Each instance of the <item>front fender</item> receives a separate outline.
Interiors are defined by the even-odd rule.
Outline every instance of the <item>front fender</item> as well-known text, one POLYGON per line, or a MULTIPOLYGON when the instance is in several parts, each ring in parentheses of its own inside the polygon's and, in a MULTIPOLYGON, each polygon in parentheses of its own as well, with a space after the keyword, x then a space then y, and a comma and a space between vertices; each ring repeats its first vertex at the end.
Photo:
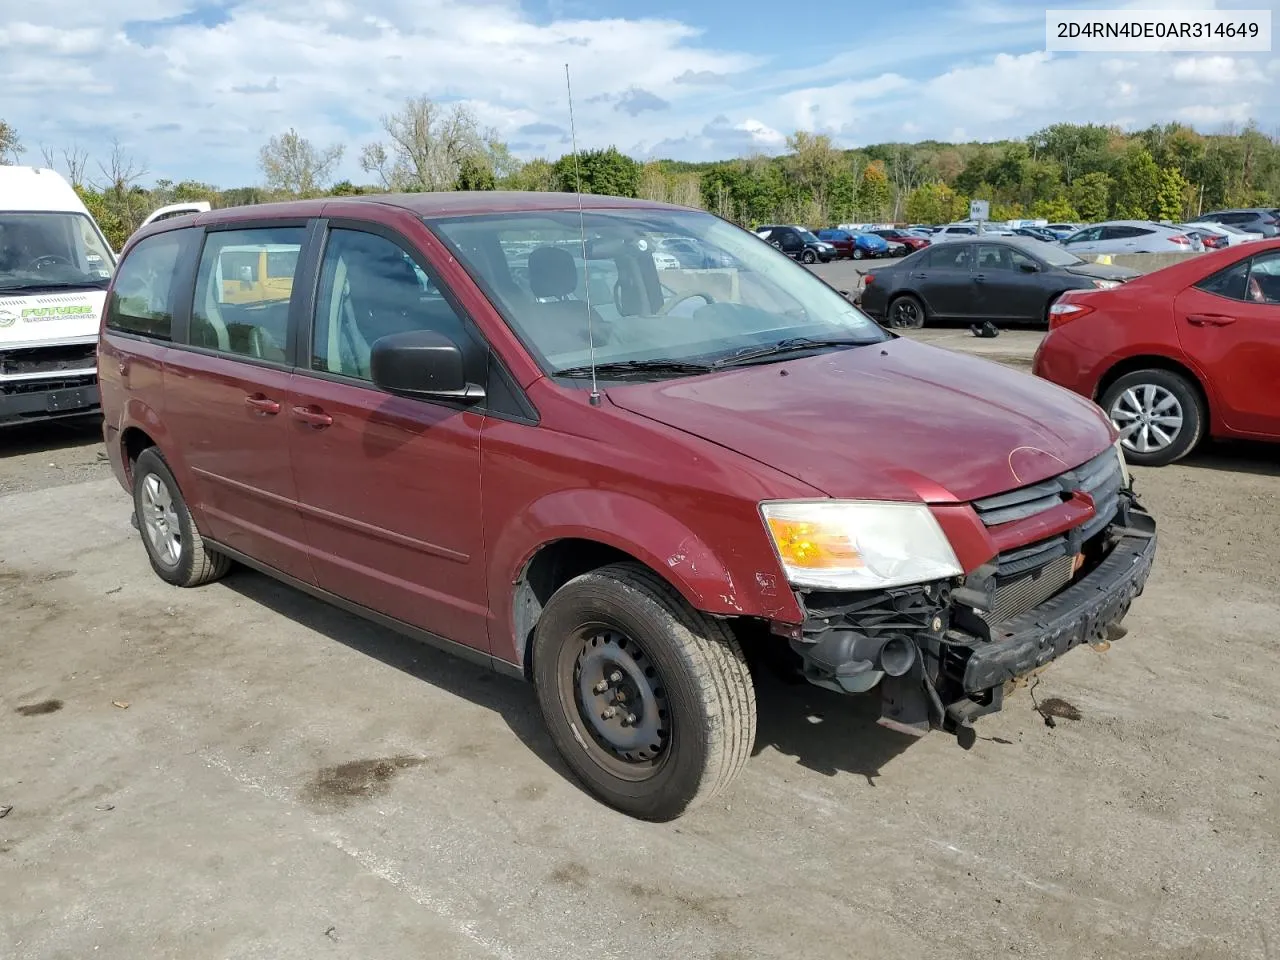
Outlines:
POLYGON ((506 526, 490 550, 490 594, 495 633, 492 638, 494 656, 517 664, 523 659, 523 640, 516 631, 513 613, 514 588, 530 561, 543 546, 564 539, 590 540, 622 551, 661 575, 695 608, 712 615, 761 617, 799 623, 803 616, 753 509, 734 516, 710 515, 700 534, 659 505, 627 493, 580 488, 553 492, 531 503, 522 515, 506 526))

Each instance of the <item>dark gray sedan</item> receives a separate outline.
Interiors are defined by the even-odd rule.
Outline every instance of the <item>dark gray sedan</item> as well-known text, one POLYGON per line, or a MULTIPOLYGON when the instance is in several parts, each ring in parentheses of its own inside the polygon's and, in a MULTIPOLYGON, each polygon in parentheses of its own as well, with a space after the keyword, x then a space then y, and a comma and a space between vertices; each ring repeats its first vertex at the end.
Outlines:
POLYGON ((1140 275, 1134 270, 1085 261, 1056 245, 1022 237, 988 237, 980 240, 943 242, 917 252, 891 266, 879 268, 867 275, 861 301, 862 309, 888 327, 919 328, 932 321, 1023 323, 1047 326, 1049 305, 1066 290, 1112 287, 1140 275))

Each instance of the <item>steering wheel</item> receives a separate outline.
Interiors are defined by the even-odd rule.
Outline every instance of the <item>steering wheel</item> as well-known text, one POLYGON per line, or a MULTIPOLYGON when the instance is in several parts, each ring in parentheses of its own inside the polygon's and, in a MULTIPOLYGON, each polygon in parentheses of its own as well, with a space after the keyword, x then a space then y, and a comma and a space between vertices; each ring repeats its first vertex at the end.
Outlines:
POLYGON ((29 263, 29 269, 40 271, 43 264, 54 265, 63 265, 74 268, 73 262, 69 258, 59 255, 47 254, 32 259, 29 263))
POLYGON ((706 304, 710 305, 716 302, 714 298, 709 294, 701 292, 692 292, 678 297, 665 305, 657 312, 656 316, 666 316, 679 305, 691 299, 700 298, 705 300, 706 304))

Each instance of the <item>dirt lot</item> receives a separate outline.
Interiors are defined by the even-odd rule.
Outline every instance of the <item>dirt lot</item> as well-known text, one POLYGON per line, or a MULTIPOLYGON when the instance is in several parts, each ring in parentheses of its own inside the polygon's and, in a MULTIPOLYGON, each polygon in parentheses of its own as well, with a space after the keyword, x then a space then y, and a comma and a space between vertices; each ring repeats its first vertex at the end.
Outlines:
POLYGON ((1048 670, 1033 695, 1061 716, 1049 727, 1024 688, 981 727, 969 753, 941 734, 915 742, 872 725, 869 704, 762 679, 757 757, 721 802, 670 826, 641 825, 604 809, 572 785, 542 731, 531 691, 356 620, 246 571, 199 591, 168 588, 151 574, 93 430, 46 427, 0 438, 0 808, 13 807, 0 821, 0 958, 272 958, 563 958, 567 957, 826 958, 1017 957, 1233 960, 1280 957, 1280 543, 1280 473, 1275 449, 1215 449, 1181 466, 1137 473, 1138 486, 1163 528, 1156 573, 1129 620, 1130 634, 1107 651, 1077 650, 1048 670))

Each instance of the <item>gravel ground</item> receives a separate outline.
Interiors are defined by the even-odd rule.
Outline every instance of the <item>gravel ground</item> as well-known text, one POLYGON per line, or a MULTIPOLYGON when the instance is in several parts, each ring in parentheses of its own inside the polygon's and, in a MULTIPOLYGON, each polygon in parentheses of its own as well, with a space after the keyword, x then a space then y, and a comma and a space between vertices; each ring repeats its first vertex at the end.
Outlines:
POLYGON ((761 679, 757 756, 721 801, 669 826, 638 824, 597 805, 570 781, 541 728, 531 691, 355 619, 247 571, 200 590, 169 589, 151 573, 92 426, 0 434, 0 758, 0 890, 0 958, 66 958, 517 958, 612 957, 731 958, 980 956, 1272 960, 1280 953, 1280 666, 1274 626, 1280 616, 1280 468, 1274 448, 1216 448, 1174 468, 1136 471, 1136 483, 1162 526, 1156 573, 1129 619, 1130 634, 1106 651, 1075 650, 979 725, 980 741, 967 753, 941 734, 915 742, 874 726, 870 703, 761 679), (1049 727, 1033 703, 1060 717, 1049 727))

